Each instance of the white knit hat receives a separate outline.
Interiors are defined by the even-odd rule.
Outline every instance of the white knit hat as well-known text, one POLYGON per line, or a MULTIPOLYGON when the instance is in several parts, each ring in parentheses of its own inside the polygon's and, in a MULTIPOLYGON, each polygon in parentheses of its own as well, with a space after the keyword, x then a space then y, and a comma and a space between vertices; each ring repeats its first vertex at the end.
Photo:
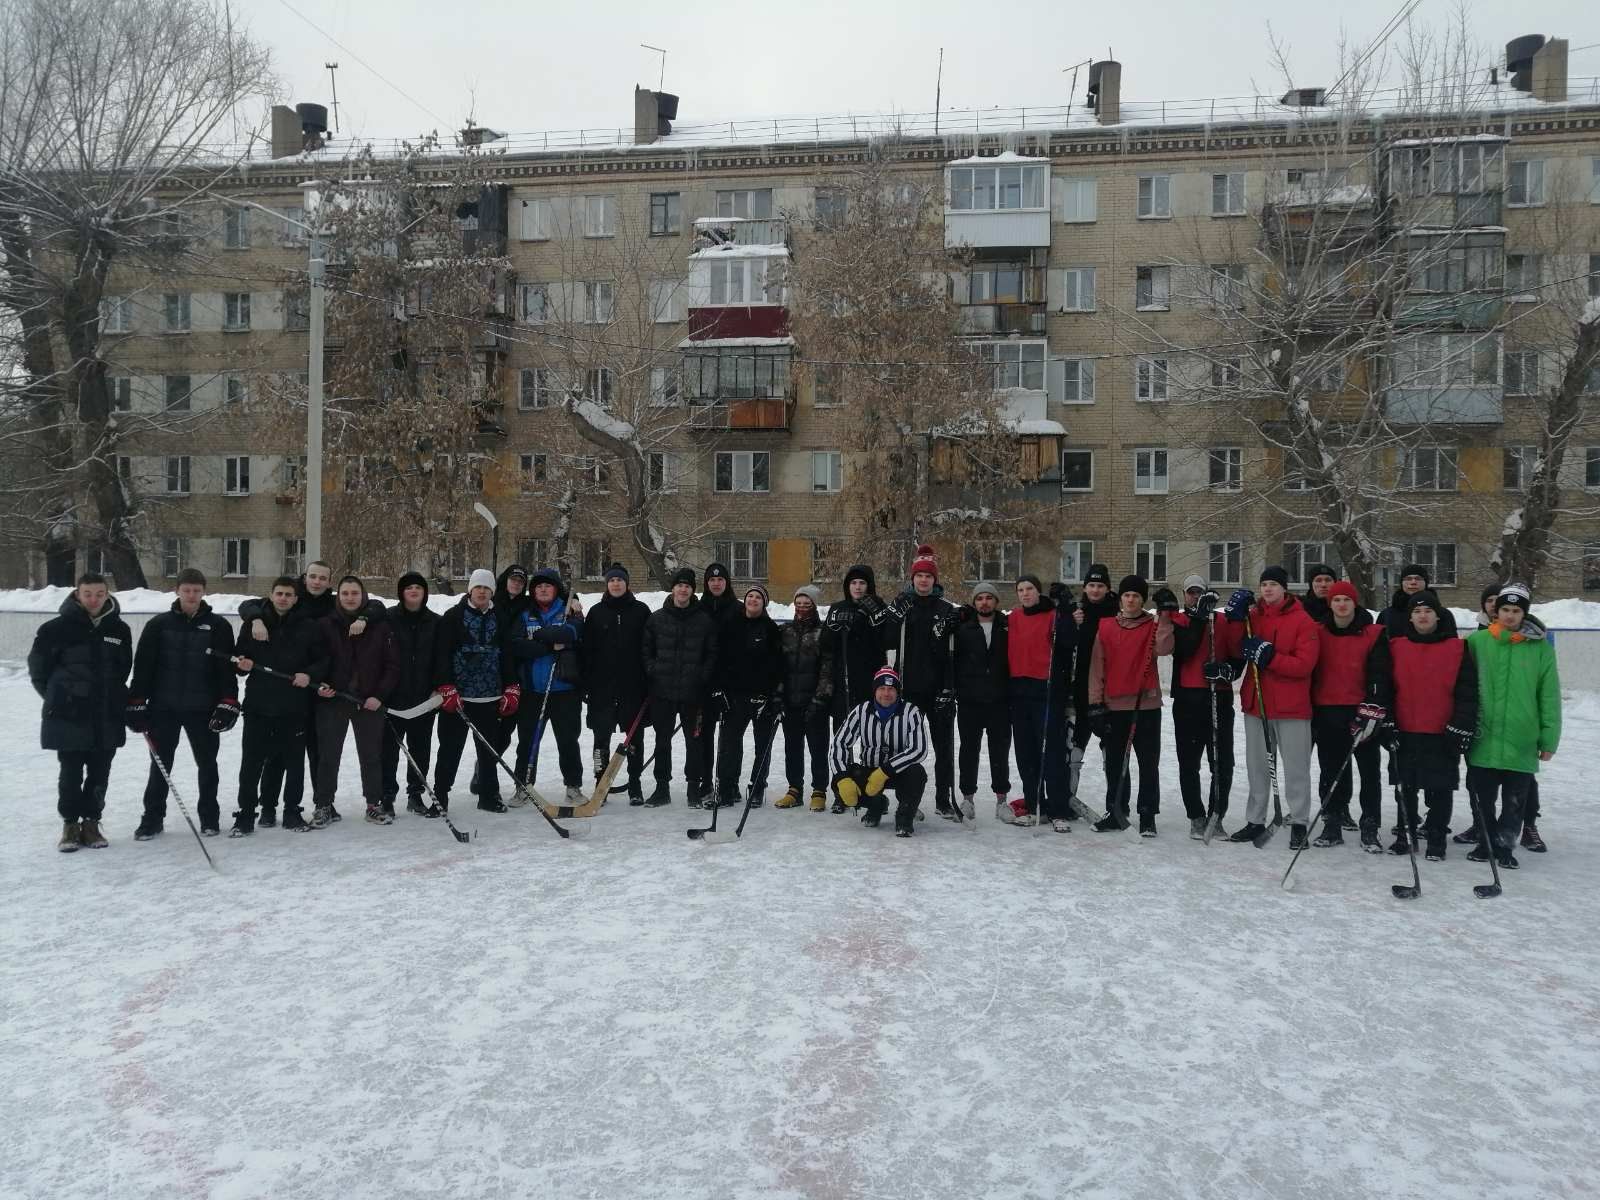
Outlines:
POLYGON ((477 568, 471 574, 468 588, 486 587, 492 590, 496 588, 496 578, 491 570, 484 568, 477 568))

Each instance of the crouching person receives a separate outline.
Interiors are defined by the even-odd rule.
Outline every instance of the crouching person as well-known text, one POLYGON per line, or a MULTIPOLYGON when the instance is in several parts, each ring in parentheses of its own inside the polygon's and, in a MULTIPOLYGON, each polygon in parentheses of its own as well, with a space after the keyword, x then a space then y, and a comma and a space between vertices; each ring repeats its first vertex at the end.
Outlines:
POLYGON ((365 619, 368 597, 360 578, 346 575, 339 583, 335 611, 319 622, 326 661, 325 681, 317 688, 320 699, 315 715, 319 746, 319 759, 315 783, 313 824, 319 828, 330 824, 346 730, 353 727, 368 822, 392 825, 394 816, 383 809, 382 757, 385 725, 382 704, 399 682, 399 655, 392 629, 386 621, 370 626, 362 636, 350 636, 351 623, 365 619), (360 697, 359 704, 337 693, 360 697))
POLYGON ((925 718, 918 707, 901 699, 899 676, 895 670, 886 666, 875 673, 873 699, 853 708, 833 738, 829 756, 835 794, 846 807, 862 807, 862 823, 876 828, 887 809, 886 790, 893 790, 896 799, 895 836, 912 837, 918 807, 927 783, 927 772, 920 764, 927 751, 928 738, 925 718))

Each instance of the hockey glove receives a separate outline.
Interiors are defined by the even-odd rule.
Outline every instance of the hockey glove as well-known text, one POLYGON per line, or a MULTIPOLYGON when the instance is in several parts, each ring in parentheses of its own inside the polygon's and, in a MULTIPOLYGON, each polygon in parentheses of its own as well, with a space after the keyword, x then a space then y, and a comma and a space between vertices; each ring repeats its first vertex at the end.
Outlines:
POLYGON ((149 717, 147 700, 141 698, 131 698, 126 702, 125 711, 125 724, 130 731, 139 734, 143 734, 149 730, 149 717))
POLYGON ((1452 723, 1446 725, 1445 733, 1453 739, 1458 753, 1464 756, 1468 753, 1476 736, 1476 731, 1467 729, 1452 723))
POLYGON ((933 706, 935 713, 947 713, 955 709, 957 700, 955 690, 947 688, 940 691, 936 696, 933 706))
POLYGON ((1205 590, 1196 602, 1195 612, 1202 619, 1208 618, 1220 602, 1219 594, 1212 590, 1205 590))
POLYGON ((232 697, 226 697, 215 706, 208 723, 209 729, 213 732, 224 733, 232 729, 237 721, 241 711, 236 699, 232 697))
POLYGON ((1259 669, 1266 669, 1275 654, 1275 648, 1272 642, 1256 637, 1247 637, 1242 642, 1241 653, 1244 658, 1259 669))
POLYGON ((1223 610, 1223 614, 1226 619, 1233 622, 1241 622, 1245 620, 1248 610, 1254 599, 1253 593, 1248 588, 1240 588, 1232 592, 1223 610))
POLYGON ((857 610, 839 605, 835 605, 829 609, 827 623, 829 627, 840 630, 847 630, 858 618, 857 610))
POLYGON ((1353 734, 1361 724, 1371 721, 1381 724, 1388 718, 1388 712, 1385 706, 1372 702, 1365 702, 1357 706, 1356 719, 1351 728, 1353 734))
POLYGON ((1109 711, 1104 704, 1093 704, 1088 707, 1085 715, 1088 728, 1096 736, 1104 740, 1109 730, 1109 711))
POLYGON ((1153 599, 1158 613, 1175 613, 1179 611, 1180 607, 1176 594, 1169 588, 1164 587, 1155 591, 1153 599))
POLYGON ((521 687, 514 683, 509 685, 504 689, 498 705, 498 712, 501 717, 509 717, 515 715, 520 705, 521 687))
POLYGON ((434 690, 441 698, 441 707, 443 711, 450 713, 462 713, 462 702, 457 688, 453 685, 445 684, 438 687, 434 690))
POLYGON ((711 706, 714 716, 726 716, 730 711, 731 706, 728 698, 723 691, 713 691, 710 697, 711 706))
POLYGON ((914 592, 907 590, 900 593, 889 607, 889 611, 897 618, 903 618, 911 609, 915 596, 914 592))
POLYGON ((875 769, 869 774, 865 790, 865 795, 874 798, 882 794, 890 779, 889 774, 880 767, 875 769))
POLYGON ((1229 660, 1206 661, 1202 668, 1203 677, 1210 683, 1232 683, 1237 677, 1233 664, 1229 660))
POLYGON ((853 808, 859 805, 861 797, 861 790, 856 780, 848 775, 841 775, 834 783, 834 790, 840 801, 847 807, 853 808))

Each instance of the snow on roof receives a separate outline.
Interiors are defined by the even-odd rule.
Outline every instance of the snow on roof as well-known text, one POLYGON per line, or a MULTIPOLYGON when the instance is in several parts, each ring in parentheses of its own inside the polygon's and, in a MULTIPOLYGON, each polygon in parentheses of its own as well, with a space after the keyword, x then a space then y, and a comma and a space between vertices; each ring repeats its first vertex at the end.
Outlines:
POLYGON ((1428 145, 1480 142, 1507 143, 1511 140, 1508 135, 1480 133, 1471 135, 1443 136, 1428 138, 1400 139, 1389 143, 1389 149, 1411 148, 1428 145))
POLYGON ((1049 162, 1049 158, 1020 155, 1009 149, 996 154, 990 155, 978 154, 949 161, 948 166, 1045 163, 1049 162))
POLYGON ((1009 423, 1011 428, 1019 435, 1028 436, 1048 436, 1052 435, 1063 436, 1067 433, 1061 422, 1050 419, 1025 419, 1009 423))
POLYGON ((781 243, 745 245, 728 243, 693 252, 687 256, 690 260, 722 257, 745 258, 777 258, 788 257, 789 249, 781 243))
POLYGON ((678 344, 678 349, 711 349, 741 347, 793 347, 796 341, 791 335, 782 337, 734 337, 697 340, 693 339, 685 339, 678 344))
POLYGON ((1369 184, 1344 185, 1328 188, 1307 187, 1299 186, 1283 188, 1276 193, 1275 202, 1286 207, 1318 205, 1348 207, 1360 207, 1372 203, 1373 191, 1369 184))

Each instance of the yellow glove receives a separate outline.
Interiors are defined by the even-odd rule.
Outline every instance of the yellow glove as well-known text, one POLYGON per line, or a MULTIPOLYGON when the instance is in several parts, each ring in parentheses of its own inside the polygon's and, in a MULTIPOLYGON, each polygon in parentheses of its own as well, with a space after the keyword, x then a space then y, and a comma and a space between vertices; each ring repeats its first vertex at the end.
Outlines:
POLYGON ((847 776, 842 776, 834 785, 837 795, 844 805, 851 808, 856 807, 859 803, 861 795, 860 790, 855 780, 847 776))
POLYGON ((881 794, 889 781, 889 775, 881 768, 876 768, 869 774, 865 792, 870 797, 875 797, 881 794))

